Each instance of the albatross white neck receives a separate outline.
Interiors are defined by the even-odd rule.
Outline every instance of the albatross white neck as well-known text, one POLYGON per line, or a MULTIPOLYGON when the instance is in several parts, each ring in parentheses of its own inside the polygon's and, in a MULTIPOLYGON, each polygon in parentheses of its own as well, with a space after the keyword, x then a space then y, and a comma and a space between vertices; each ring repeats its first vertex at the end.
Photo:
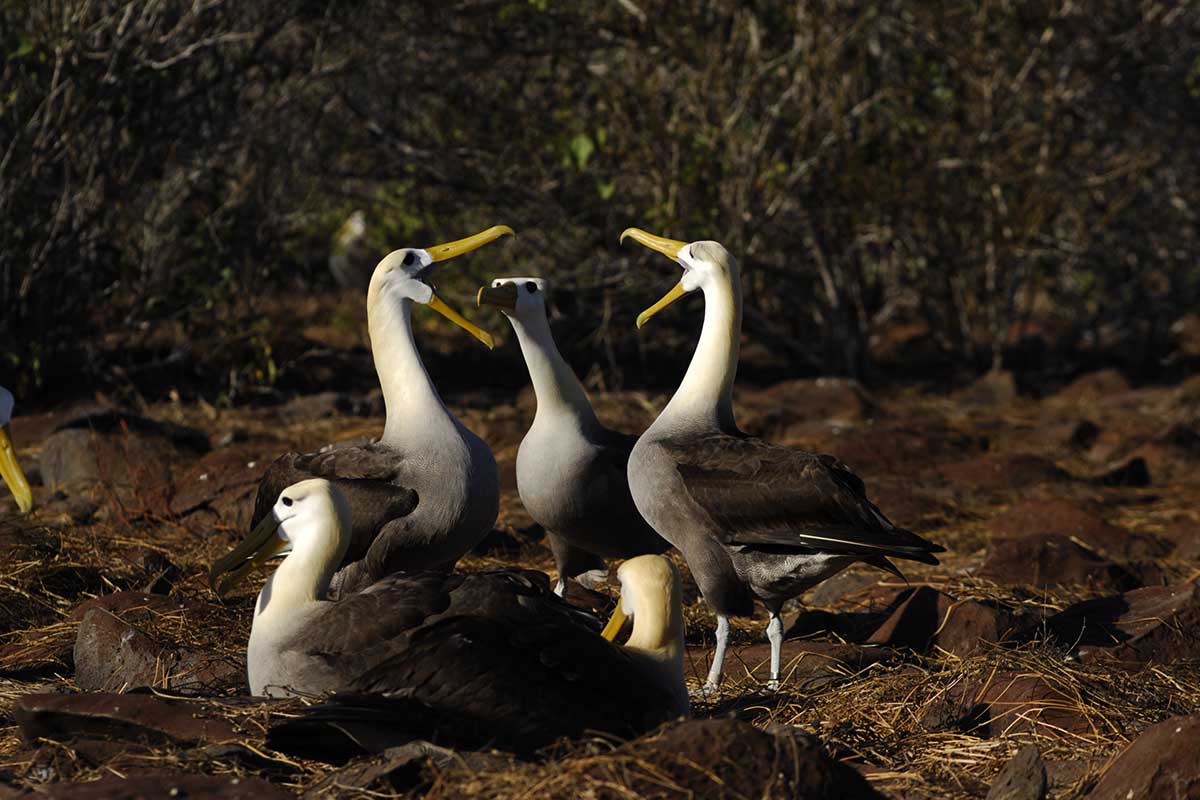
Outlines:
POLYGON ((372 352, 386 408, 386 421, 381 442, 396 445, 416 439, 423 439, 441 427, 437 423, 443 420, 453 426, 453 418, 438 394, 419 355, 413 335, 411 317, 413 302, 407 299, 380 298, 368 311, 368 323, 372 352))
POLYGON ((599 424, 582 385, 557 348, 544 313, 530 314, 528 318, 509 317, 517 337, 530 374, 537 402, 536 417, 560 418, 565 415, 573 418, 583 430, 599 424))
POLYGON ((733 414, 732 393, 739 357, 742 302, 740 283, 736 262, 730 258, 728 271, 712 272, 702 287, 705 301, 705 312, 701 334, 689 367, 678 389, 651 428, 734 431, 736 427, 733 414))

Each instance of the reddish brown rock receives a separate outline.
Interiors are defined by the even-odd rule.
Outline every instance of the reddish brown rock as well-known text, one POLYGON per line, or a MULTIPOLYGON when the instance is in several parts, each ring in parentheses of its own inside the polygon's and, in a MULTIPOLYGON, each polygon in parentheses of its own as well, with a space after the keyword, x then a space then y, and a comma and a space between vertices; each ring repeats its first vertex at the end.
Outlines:
POLYGON ((1012 538, 1034 534, 1055 534, 1079 540, 1099 553, 1120 558, 1155 558, 1167 554, 1171 548, 1168 542, 1150 535, 1133 533, 1124 528, 1114 525, 1066 500, 1025 500, 1014 505, 989 521, 988 526, 993 536, 1012 538))
POLYGON ((170 511, 177 515, 186 515, 203 508, 209 508, 216 512, 220 522, 235 528, 242 528, 248 525, 257 491, 258 483, 278 453, 272 452, 268 446, 248 444, 224 448, 205 455, 189 467, 175 482, 176 488, 170 502, 170 511))
POLYGON ((1193 561, 1200 560, 1200 523, 1190 518, 1180 518, 1169 523, 1159 533, 1160 537, 1170 542, 1173 548, 1172 555, 1176 558, 1187 561, 1193 561))
POLYGON ((1116 756, 1106 769, 1095 787, 1085 796, 1090 800, 1128 800, 1132 798, 1161 798, 1173 800, 1195 800, 1200 797, 1200 715, 1174 717, 1149 728, 1116 756))
MULTIPOLYGON (((782 652, 781 669, 784 685, 810 691, 835 682, 840 682, 874 664, 885 663, 894 660, 895 654, 885 649, 865 647, 859 645, 816 641, 785 641, 782 652)), ((731 649, 726 661, 727 677, 745 674, 765 684, 769 676, 769 645, 764 642, 731 649)))
POLYGON ((48 785, 38 796, 60 800, 159 800, 163 798, 187 798, 193 800, 271 800, 293 796, 266 781, 254 777, 224 775, 219 776, 161 773, 122 778, 109 778, 83 783, 72 782, 48 785))
POLYGON ((987 800, 1042 800, 1046 793, 1048 786, 1046 767, 1035 745, 1029 744, 1021 748, 1014 757, 1006 763, 988 791, 987 800))
POLYGON ((1080 376, 1050 398, 1053 400, 1067 402, 1094 402, 1108 396, 1125 392, 1130 389, 1129 383, 1121 373, 1114 369, 1103 369, 1080 376))
POLYGON ((1032 535, 996 540, 990 544, 988 555, 976 575, 1003 584, 1048 587, 1071 583, 1081 583, 1103 588, 1131 589, 1138 585, 1139 579, 1122 567, 1064 536, 1057 534, 1032 534, 1032 535))
POLYGON ((1046 620, 1047 631, 1059 642, 1078 647, 1081 658, 1088 660, 1100 658, 1142 663, 1152 661, 1161 663, 1200 658, 1200 589, 1192 582, 1178 585, 1146 587, 1127 592, 1119 596, 1085 601, 1072 606, 1046 620))
POLYGON ((983 452, 989 443, 985 437, 962 432, 939 421, 906 420, 891 422, 876 422, 860 426, 846 433, 819 443, 821 448, 831 453, 859 472, 893 473, 901 470, 910 475, 928 468, 931 463, 951 459, 960 459, 967 455, 983 452))
POLYGON ((997 737, 1023 733, 1034 733, 1051 736, 1091 732, 1092 725, 1077 700, 1040 675, 1005 672, 992 675, 984 682, 956 685, 927 707, 921 722, 922 727, 932 732, 956 729, 976 735, 997 737))
POLYGON ((239 738, 237 730, 225 720, 200 716, 195 706, 185 702, 173 702, 149 696, 102 693, 81 694, 29 694, 17 699, 12 713, 26 740, 32 742, 40 738, 61 741, 76 739, 94 739, 138 742, 152 745, 212 743, 239 738))
POLYGON ((971 489, 997 490, 1020 489, 1039 484, 1069 481, 1072 477, 1046 458, 1025 454, 987 454, 975 458, 941 465, 939 469, 942 476, 952 484, 971 489))
POLYGON ((101 609, 117 615, 142 612, 159 613, 168 613, 174 611, 182 611, 188 607, 187 603, 179 599, 138 591, 119 591, 86 600, 75 607, 67 617, 73 621, 82 621, 91 609, 101 609))
POLYGON ((999 610, 975 601, 957 599, 928 587, 918 587, 910 592, 882 625, 872 634, 866 643, 907 648, 918 652, 941 651, 960 657, 972 655, 988 645, 1002 641, 1013 631, 1009 615, 999 610))
POLYGON ((991 370, 979 378, 962 392, 962 399, 966 402, 977 405, 992 406, 1002 406, 1010 403, 1017 398, 1017 388, 1014 376, 1009 370, 991 370))

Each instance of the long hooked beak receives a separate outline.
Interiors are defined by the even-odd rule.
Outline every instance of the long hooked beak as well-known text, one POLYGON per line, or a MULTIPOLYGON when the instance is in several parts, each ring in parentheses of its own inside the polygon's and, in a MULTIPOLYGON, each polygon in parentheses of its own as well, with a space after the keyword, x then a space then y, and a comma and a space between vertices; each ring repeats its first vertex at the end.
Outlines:
MULTIPOLYGON (((512 229, 505 225, 498 225, 464 238, 426 248, 432 262, 436 263, 452 259, 477 249, 505 235, 515 235, 512 229)), ((443 301, 435 292, 426 306, 441 314, 479 340, 490 349, 494 349, 494 339, 490 334, 467 320, 443 301)))
POLYGON ((477 294, 477 306, 488 304, 511 312, 516 309, 518 290, 516 284, 508 283, 490 287, 486 286, 480 288, 477 294))
POLYGON ((619 598, 616 608, 608 623, 601 633, 602 637, 610 642, 615 640, 620 633, 628 617, 624 611, 622 602, 619 598))
POLYGON ((209 578, 210 586, 219 597, 224 597, 225 593, 243 580, 254 570, 272 558, 287 546, 288 542, 278 534, 279 522, 271 512, 258 524, 242 543, 216 562, 210 569, 209 578))
MULTIPOLYGON (((679 252, 688 243, 657 236, 640 229, 631 227, 624 230, 621 235, 620 239, 622 243, 628 237, 649 248, 665 255, 678 263, 680 261, 679 252)), ((657 302, 637 316, 637 328, 641 329, 649 319, 687 294, 681 281, 657 302)))
POLYGON ((33 507, 33 499, 30 487, 20 466, 12 443, 9 425, 0 426, 0 476, 14 495, 21 513, 28 513, 33 507))

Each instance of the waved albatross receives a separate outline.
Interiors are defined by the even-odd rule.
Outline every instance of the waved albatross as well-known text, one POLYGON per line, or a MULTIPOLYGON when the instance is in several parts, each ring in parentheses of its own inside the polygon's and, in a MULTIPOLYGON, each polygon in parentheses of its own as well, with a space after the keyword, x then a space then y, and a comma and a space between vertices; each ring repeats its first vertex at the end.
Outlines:
POLYGON ((0 387, 0 476, 13 494, 21 513, 28 513, 33 507, 32 492, 18 461, 11 438, 10 425, 14 403, 13 395, 4 387, 0 387))
POLYGON ((892 524, 867 497, 864 482, 836 458, 773 444, 740 432, 733 417, 732 391, 739 353, 742 304, 738 263, 717 241, 679 242, 631 228, 621 234, 673 259, 683 268, 682 280, 666 295, 637 318, 638 327, 684 295, 698 289, 705 295, 705 314, 699 342, 683 380, 666 407, 638 441, 629 460, 629 481, 639 510, 661 535, 682 551, 704 597, 718 617, 716 650, 704 691, 715 691, 721 677, 731 615, 750 615, 757 597, 771 614, 766 632, 771 646, 770 688, 779 688, 783 631, 780 609, 785 602, 859 560, 898 575, 888 556, 933 564, 942 547, 892 524))
MULTIPOLYGON (((622 585, 618 609, 601 635, 595 617, 573 608, 551 593, 543 573, 514 570, 472 574, 397 573, 336 602, 325 600, 331 574, 349 545, 351 511, 346 499, 331 482, 311 478, 284 489, 273 509, 236 551, 212 566, 213 585, 245 576, 241 562, 259 566, 274 555, 286 554, 258 596, 247 652, 249 686, 254 695, 339 695, 304 719, 365 740, 368 730, 432 737, 422 726, 436 725, 441 739, 474 745, 490 743, 523 751, 543 746, 558 737, 593 730, 624 736, 643 732, 665 719, 689 713, 683 669, 684 627, 678 572, 660 555, 627 560, 617 572, 622 585), (629 617, 633 631, 624 647, 612 643, 629 617)), ((323 737, 307 737, 319 748, 323 737)))
POLYGON ((477 303, 498 306, 509 319, 516 334, 533 383, 537 406, 534 421, 520 444, 516 465, 518 492, 530 516, 547 530, 559 575, 555 593, 563 595, 567 579, 591 570, 605 570, 604 558, 625 559, 644 554, 660 554, 671 546, 638 514, 629 489, 626 470, 628 457, 638 437, 608 429, 599 423, 583 386, 556 347, 546 315, 547 282, 540 278, 499 278, 479 290, 477 303))
POLYGON ((440 313, 491 348, 493 338, 446 305, 428 284, 435 265, 513 233, 508 226, 495 226, 470 237, 426 249, 399 249, 385 256, 376 267, 368 289, 367 314, 372 351, 385 402, 386 424, 379 442, 307 454, 287 453, 271 466, 259 486, 251 528, 265 518, 283 488, 309 476, 334 480, 348 499, 352 510, 352 538, 333 584, 338 595, 359 590, 385 575, 398 570, 448 569, 491 530, 499 510, 498 470, 489 445, 465 427, 445 406, 421 360, 413 336, 411 317, 413 304, 422 304, 440 313))

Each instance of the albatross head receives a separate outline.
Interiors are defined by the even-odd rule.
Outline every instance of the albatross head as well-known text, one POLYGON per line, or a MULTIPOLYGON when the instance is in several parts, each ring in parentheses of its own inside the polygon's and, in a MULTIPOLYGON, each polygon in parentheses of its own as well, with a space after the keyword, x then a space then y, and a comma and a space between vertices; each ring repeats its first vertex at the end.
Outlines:
POLYGON ((719 242, 707 240, 688 243, 657 236, 637 228, 627 228, 621 235, 622 242, 628 237, 676 261, 683 269, 682 279, 663 298, 639 315, 636 325, 639 329, 653 316, 685 295, 698 289, 703 290, 716 285, 738 285, 739 278, 737 261, 719 242))
POLYGON ((437 264, 475 250, 513 231, 508 226, 498 225, 466 238, 425 248, 405 248, 393 251, 383 258, 374 270, 368 291, 368 314, 386 297, 396 301, 408 301, 428 306, 470 333, 491 349, 494 345, 491 335, 469 322, 440 298, 429 283, 437 264))
POLYGON ((261 521, 240 545, 213 565, 210 571, 210 584, 220 597, 252 571, 275 556, 287 555, 272 581, 275 593, 294 589, 307 599, 318 599, 323 596, 335 570, 344 556, 350 540, 351 510, 346 498, 336 486, 323 479, 310 479, 291 485, 282 491, 270 514, 261 521))
POLYGON ((12 442, 9 424, 11 419, 14 402, 12 394, 0 386, 0 476, 13 494, 22 513, 28 513, 33 508, 33 500, 31 490, 17 459, 12 442))
POLYGON ((545 279, 531 277, 507 277, 494 279, 490 287, 480 287, 477 297, 477 305, 487 304, 500 308, 507 316, 522 319, 529 319, 535 317, 545 317, 545 299, 549 286, 545 279))

